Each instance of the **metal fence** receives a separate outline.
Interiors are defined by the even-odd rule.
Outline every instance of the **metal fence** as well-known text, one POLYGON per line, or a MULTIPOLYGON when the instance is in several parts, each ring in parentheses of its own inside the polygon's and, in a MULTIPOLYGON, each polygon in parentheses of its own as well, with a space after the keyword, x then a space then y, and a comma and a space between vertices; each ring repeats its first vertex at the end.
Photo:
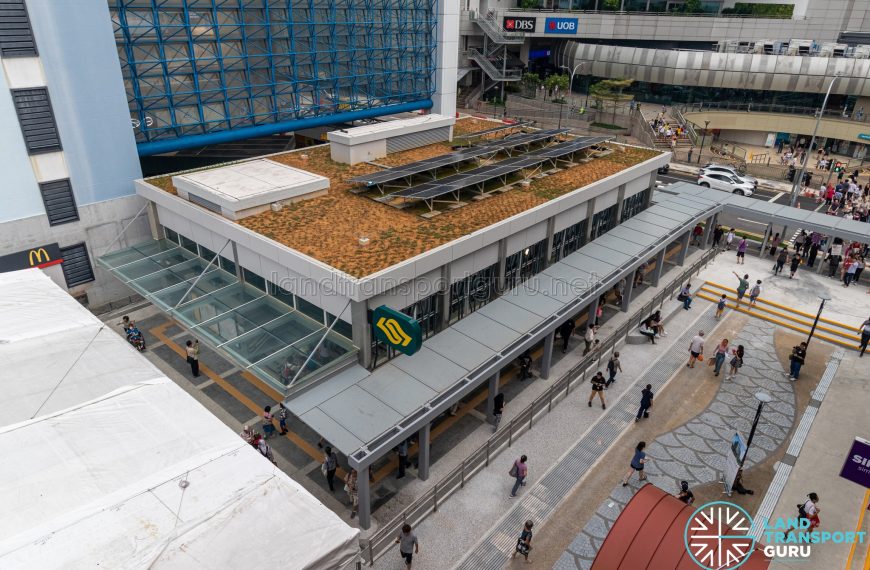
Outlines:
MULTIPOLYGON (((681 112, 728 111, 738 111, 766 113, 792 114, 817 117, 820 111, 819 107, 811 107, 775 104, 729 102, 725 101, 711 101, 709 102, 698 102, 680 106, 681 112)), ((844 113, 842 109, 825 109, 823 116, 830 119, 837 119, 852 122, 859 121, 864 123, 867 118, 864 114, 859 117, 855 114, 844 113)))
POLYGON ((431 513, 438 511, 440 505, 461 488, 477 473, 488 466, 497 455, 510 447, 517 438, 532 428, 539 419, 552 410, 553 406, 568 397, 572 389, 585 382, 588 375, 594 373, 596 359, 602 358, 631 332, 639 327, 642 320, 651 315, 656 307, 661 308, 666 300, 672 299, 686 281, 709 263, 719 251, 712 247, 699 260, 683 271, 681 275, 660 291, 640 309, 634 312, 623 325, 602 341, 601 346, 597 354, 584 357, 516 416, 507 422, 482 445, 393 519, 379 528, 368 540, 360 540, 363 562, 370 565, 393 547, 401 528, 405 523, 416 526, 431 513))
POLYGON ((554 7, 550 8, 539 7, 535 8, 528 8, 516 7, 507 9, 507 12, 529 12, 587 14, 596 14, 634 16, 680 17, 707 18, 765 19, 805 20, 806 16, 780 15, 733 14, 723 14, 718 12, 696 12, 692 13, 672 11, 618 10, 586 10, 554 7))

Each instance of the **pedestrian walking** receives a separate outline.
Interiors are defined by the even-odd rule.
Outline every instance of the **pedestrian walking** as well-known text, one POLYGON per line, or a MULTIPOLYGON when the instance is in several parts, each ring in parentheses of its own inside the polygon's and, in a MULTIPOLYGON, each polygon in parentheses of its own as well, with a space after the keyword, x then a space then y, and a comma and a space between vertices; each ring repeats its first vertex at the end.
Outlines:
POLYGON ((591 351, 596 331, 595 326, 590 324, 587 328, 586 332, 584 336, 585 348, 583 354, 584 357, 591 351))
POLYGON ((653 404, 654 395, 652 391, 652 385, 648 383, 642 391, 641 396, 640 406, 634 422, 639 422, 641 418, 649 418, 649 411, 653 404))
POLYGON ((700 330, 696 336, 694 336, 690 342, 689 348, 690 356, 689 360, 686 366, 690 368, 694 368, 695 361, 703 362, 704 335, 704 331, 700 330))
POLYGON ((199 357, 200 351, 199 340, 193 340, 195 341, 187 340, 186 345, 187 361, 191 368, 193 377, 200 377, 199 368, 199 357))
POLYGON ((642 441, 637 444, 632 460, 630 463, 630 468, 622 482, 623 487, 627 486, 631 477, 635 472, 638 473, 640 482, 646 480, 646 476, 644 474, 644 467, 647 460, 644 450, 646 446, 646 442, 642 441))
POLYGON ((274 458, 273 452, 271 448, 267 443, 265 437, 257 436, 256 441, 256 446, 259 452, 271 462, 275 465, 277 464, 274 458))
POLYGON ((526 520, 523 530, 518 538, 512 558, 515 558, 518 553, 524 556, 526 563, 531 563, 529 560, 529 554, 532 548, 531 544, 533 536, 532 527, 533 529, 533 520, 526 520))
POLYGON ((338 464, 338 458, 336 454, 332 449, 330 445, 325 448, 325 457, 321 466, 321 470, 327 481, 330 491, 334 493, 334 479, 338 464))
POLYGON ((756 305, 758 297, 759 297, 762 291, 762 280, 757 280, 755 284, 750 291, 750 295, 749 308, 751 308, 756 305))
POLYGON ((493 398, 493 432, 497 431, 499 425, 502 418, 504 408, 505 404, 504 394, 500 392, 493 398))
POLYGON ((510 476, 515 478, 515 482, 510 494, 510 498, 515 498, 519 487, 525 485, 525 479, 528 472, 527 459, 527 455, 522 455, 517 459, 515 460, 509 472, 510 476))
POLYGON ((721 224, 717 224, 714 230, 713 235, 713 244, 715 248, 719 248, 722 238, 725 232, 721 224))
POLYGON ((726 359, 730 351, 729 346, 729 339, 722 339, 722 341, 718 344, 714 353, 714 357, 711 361, 714 365, 714 376, 719 376, 722 366, 726 359))
POLYGON ((605 388, 609 388, 609 386, 615 382, 617 371, 622 372, 621 364, 619 358, 619 352, 614 352, 608 362, 607 367, 608 373, 608 377, 605 388))
POLYGON ((575 323, 573 319, 568 319, 561 325, 559 329, 559 333, 562 339, 562 352, 563 354, 567 352, 568 345, 571 334, 572 335, 575 328, 575 323))
POLYGON ((721 318, 727 305, 727 295, 723 293, 717 303, 717 307, 715 317, 717 320, 721 318))
POLYGON ((738 345, 737 349, 734 352, 729 363, 730 365, 730 370, 729 375, 726 379, 734 379, 736 376, 740 368, 742 367, 744 358, 745 350, 743 345, 738 345))
POLYGON ((680 482, 680 489, 676 497, 681 501, 688 505, 693 504, 695 498, 693 493, 690 489, 689 483, 684 480, 680 482))
POLYGON ((605 379, 602 373, 599 370, 592 378, 590 382, 591 386, 591 391, 588 402, 588 406, 591 407, 593 398, 597 395, 601 401, 602 409, 606 409, 606 404, 604 394, 606 383, 605 379))
POLYGON ((727 232, 725 240, 726 240, 726 250, 730 251, 732 248, 732 244, 735 238, 735 228, 729 228, 731 229, 727 232))
POLYGON ((857 267, 857 262, 854 258, 850 258, 844 263, 843 282, 843 286, 848 287, 852 282, 854 278, 857 267))
POLYGON ((790 355, 790 369, 789 380, 795 381, 798 379, 801 368, 805 362, 807 345, 807 342, 802 342, 798 345, 794 346, 790 355))
POLYGON ((860 357, 863 357, 865 351, 870 340, 870 318, 866 319, 859 328, 858 331, 861 335, 860 348, 860 357))
POLYGON ((344 489, 348 496, 351 507, 351 513, 350 518, 352 519, 356 516, 358 508, 358 474, 356 469, 351 468, 350 472, 346 476, 344 489))
POLYGON ((677 299, 683 303, 684 310, 689 310, 691 306, 692 302, 691 283, 687 282, 680 291, 677 299))
POLYGON ((404 524, 399 535, 396 539, 395 543, 400 545, 399 552, 406 565, 406 569, 410 570, 412 566, 413 555, 419 553, 419 543, 417 537, 412 531, 412 527, 408 524, 404 524))
POLYGON ((267 439, 275 435, 275 428, 273 422, 273 416, 271 412, 271 406, 267 405, 264 409, 264 412, 262 416, 263 421, 262 426, 265 438, 267 439))
POLYGON ((801 254, 796 253, 791 257, 790 268, 790 274, 789 279, 793 279, 802 261, 801 254))
POLYGON ((406 439, 400 442, 396 448, 398 459, 398 471, 396 479, 402 479, 405 475, 405 470, 408 465, 408 440, 406 439))
POLYGON ((289 432, 287 428, 287 421, 289 413, 283 402, 280 402, 277 417, 279 421, 279 427, 281 435, 285 435, 289 432))
POLYGON ((532 359, 530 350, 524 351, 519 358, 520 372, 520 382, 524 381, 527 379, 532 377, 531 369, 532 363, 532 359))
POLYGON ((249 426, 245 425, 241 433, 240 432, 240 437, 249 444, 253 445, 256 434, 249 426))
POLYGON ((780 234, 778 232, 771 238, 770 245, 769 254, 772 258, 775 254, 776 255, 778 247, 780 241, 780 234))
POLYGON ((859 282, 860 276, 863 271, 865 267, 865 262, 864 257, 860 256, 856 258, 856 266, 853 278, 851 282, 856 284, 859 282))
POLYGON ((776 259, 775 263, 773 267, 773 271, 774 275, 778 275, 782 270, 787 260, 788 256, 788 252, 786 248, 783 248, 780 252, 776 259))
POLYGON ((739 307, 744 296, 749 287, 749 275, 745 274, 742 278, 735 272, 732 273, 738 278, 739 282, 736 290, 737 294, 737 307, 739 307))
POLYGON ((748 247, 748 243, 745 237, 742 237, 739 242, 737 248, 737 264, 745 264, 745 254, 748 247))
POLYGON ((807 500, 802 504, 797 504, 798 512, 798 523, 797 528, 792 527, 788 529, 784 536, 788 537, 794 530, 810 532, 820 526, 820 520, 818 514, 820 510, 818 506, 819 496, 814 492, 807 494, 807 500), (805 524, 803 521, 807 521, 805 524))

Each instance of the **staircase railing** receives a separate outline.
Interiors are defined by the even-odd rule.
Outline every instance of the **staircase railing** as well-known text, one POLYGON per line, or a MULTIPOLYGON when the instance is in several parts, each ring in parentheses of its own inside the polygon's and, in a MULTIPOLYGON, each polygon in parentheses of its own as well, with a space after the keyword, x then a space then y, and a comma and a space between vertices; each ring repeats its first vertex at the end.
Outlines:
POLYGON ((487 76, 496 81, 519 81, 522 76, 522 71, 518 69, 509 69, 504 72, 498 68, 482 53, 475 48, 469 48, 466 53, 468 58, 477 63, 486 74, 487 76))
POLYGON ((490 39, 499 44, 514 44, 519 45, 524 43, 525 39, 525 34, 521 32, 509 32, 502 29, 496 21, 494 15, 489 15, 482 17, 476 14, 471 14, 470 20, 478 25, 490 39))

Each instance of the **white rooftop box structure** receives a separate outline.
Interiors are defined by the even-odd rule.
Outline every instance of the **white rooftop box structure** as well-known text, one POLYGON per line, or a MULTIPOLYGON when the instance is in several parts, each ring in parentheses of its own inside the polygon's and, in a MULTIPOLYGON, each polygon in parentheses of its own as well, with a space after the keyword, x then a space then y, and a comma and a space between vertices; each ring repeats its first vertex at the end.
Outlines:
POLYGON ((448 140, 452 138, 452 129, 456 118, 434 114, 428 114, 409 118, 369 124, 358 127, 328 132, 327 137, 330 142, 332 160, 343 163, 354 164, 384 157, 389 154, 448 140))
POLYGON ((325 194, 329 187, 329 178, 266 159, 260 159, 174 176, 172 180, 179 196, 231 219, 236 220, 265 211, 272 205, 312 198, 325 194))
POLYGON ((342 569, 354 567, 359 552, 358 533, 250 446, 92 314, 37 269, 0 273, 0 387, 4 395, 0 407, 0 502, 5 510, 0 522, 0 568, 140 568, 202 570, 254 568, 342 569))

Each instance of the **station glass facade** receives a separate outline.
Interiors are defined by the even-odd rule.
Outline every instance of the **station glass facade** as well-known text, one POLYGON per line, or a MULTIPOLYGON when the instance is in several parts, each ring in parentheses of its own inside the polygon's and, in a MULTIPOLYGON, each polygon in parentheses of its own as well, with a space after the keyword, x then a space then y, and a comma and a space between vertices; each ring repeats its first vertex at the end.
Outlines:
POLYGON ((292 121, 430 100, 434 89, 436 0, 108 0, 137 144, 292 121))

